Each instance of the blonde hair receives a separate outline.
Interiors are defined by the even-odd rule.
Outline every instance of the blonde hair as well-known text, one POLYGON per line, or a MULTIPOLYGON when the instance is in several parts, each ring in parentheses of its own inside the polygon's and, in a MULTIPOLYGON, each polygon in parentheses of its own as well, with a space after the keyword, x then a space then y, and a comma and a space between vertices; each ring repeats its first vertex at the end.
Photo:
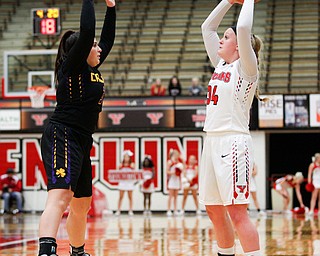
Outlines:
POLYGON ((301 173, 303 172, 296 172, 296 174, 294 176, 295 180, 300 181, 298 180, 303 180, 304 178, 303 174, 301 173))
MULTIPOLYGON (((260 70, 261 64, 261 57, 260 53, 262 48, 263 48, 263 43, 260 37, 254 34, 252 34, 251 39, 251 44, 256 56, 258 65, 258 69, 260 70)), ((260 97, 260 93, 259 84, 256 89, 255 95, 258 100, 261 101, 265 102, 269 100, 268 98, 262 98, 260 97)))
POLYGON ((315 154, 312 158, 312 162, 315 162, 317 158, 319 158, 320 157, 320 153, 315 153, 315 154))

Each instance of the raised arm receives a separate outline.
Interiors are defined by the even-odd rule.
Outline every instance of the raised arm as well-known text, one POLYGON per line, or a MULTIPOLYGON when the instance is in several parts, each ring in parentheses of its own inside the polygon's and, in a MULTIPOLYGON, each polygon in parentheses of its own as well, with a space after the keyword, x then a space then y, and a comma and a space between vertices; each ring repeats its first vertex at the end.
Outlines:
MULTIPOLYGON (((256 76, 258 73, 258 64, 257 59, 251 44, 251 40, 252 32, 251 33, 253 23, 254 5, 254 0, 245 0, 242 7, 238 20, 237 27, 237 33, 238 51, 239 51, 241 71, 247 76, 252 77, 256 76)), ((253 78, 254 81, 257 78, 253 78)))
POLYGON ((205 48, 213 66, 215 67, 218 65, 220 58, 217 54, 219 47, 219 41, 220 41, 219 37, 217 33, 218 26, 219 26, 224 16, 231 7, 233 5, 227 0, 222 0, 214 9, 203 23, 201 26, 203 39, 204 41, 205 48))
POLYGON ((96 66, 98 67, 102 64, 110 52, 113 46, 115 38, 116 20, 116 15, 115 0, 105 0, 107 5, 107 10, 106 12, 103 26, 100 39, 99 46, 102 50, 100 57, 100 63, 96 66))
POLYGON ((65 70, 69 70, 73 73, 78 71, 79 68, 86 64, 87 58, 90 52, 93 45, 95 34, 95 18, 94 5, 93 0, 83 0, 81 15, 80 22, 80 33, 78 39, 68 54, 65 66, 64 65, 65 70))

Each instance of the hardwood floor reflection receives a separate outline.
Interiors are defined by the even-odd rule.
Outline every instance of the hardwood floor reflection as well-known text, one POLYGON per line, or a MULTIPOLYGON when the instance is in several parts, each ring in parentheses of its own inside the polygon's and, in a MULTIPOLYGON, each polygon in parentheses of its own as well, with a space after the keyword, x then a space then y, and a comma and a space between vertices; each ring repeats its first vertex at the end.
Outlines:
MULTIPOLYGON (((86 249, 93 256, 133 255, 178 256, 187 255, 216 256, 215 233, 207 216, 196 216, 192 214, 187 214, 183 217, 168 217, 163 214, 153 214, 150 218, 137 214, 132 217, 125 215, 118 217, 112 216, 88 219, 86 249)), ((270 213, 262 217, 254 213, 250 213, 252 221, 256 224, 260 237, 262 255, 315 255, 320 256, 320 222, 317 216, 306 219, 304 215, 298 216, 288 216, 270 213)), ((36 256, 38 247, 37 240, 37 230, 40 215, 25 214, 16 216, 8 215, 0 216, 0 255, 7 256, 36 256)), ((58 234, 58 256, 67 256, 69 247, 65 227, 65 220, 64 218, 58 234)), ((236 255, 244 255, 237 239, 236 244, 236 255)))

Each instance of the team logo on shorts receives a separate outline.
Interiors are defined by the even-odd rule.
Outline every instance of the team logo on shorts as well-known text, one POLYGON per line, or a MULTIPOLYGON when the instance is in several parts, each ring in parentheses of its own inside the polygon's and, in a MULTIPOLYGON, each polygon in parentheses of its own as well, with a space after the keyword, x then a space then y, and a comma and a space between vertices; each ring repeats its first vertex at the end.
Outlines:
POLYGON ((56 176, 60 178, 60 177, 63 178, 66 176, 66 172, 65 169, 61 168, 59 169, 57 169, 56 172, 56 176))
MULTIPOLYGON (((247 185, 238 185, 236 186, 239 190, 239 193, 243 194, 245 190, 247 187, 247 185)), ((247 199, 249 195, 248 190, 247 190, 245 194, 245 198, 247 199)), ((237 198, 238 194, 236 192, 236 197, 234 198, 237 198)))

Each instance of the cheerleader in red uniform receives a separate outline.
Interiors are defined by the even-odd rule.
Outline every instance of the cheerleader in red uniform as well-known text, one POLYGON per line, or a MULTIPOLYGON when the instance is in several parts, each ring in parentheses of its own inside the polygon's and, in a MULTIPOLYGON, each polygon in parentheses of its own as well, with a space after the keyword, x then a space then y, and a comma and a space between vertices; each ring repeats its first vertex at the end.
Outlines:
POLYGON ((151 195, 154 191, 154 178, 155 170, 153 162, 150 156, 146 156, 143 161, 142 163, 143 177, 143 183, 141 187, 141 192, 143 193, 144 197, 144 215, 151 215, 151 195))
MULTIPOLYGON (((309 215, 313 215, 314 214, 314 210, 316 205, 316 201, 320 190, 320 154, 318 153, 316 153, 312 160, 313 160, 308 169, 308 184, 312 184, 313 185, 312 188, 313 188, 311 200, 310 204, 310 208, 309 215)), ((318 210, 320 207, 320 203, 319 205, 320 200, 320 196, 319 198, 318 205, 318 210)), ((318 212, 319 214, 319 209, 318 212)))
POLYGON ((184 211, 186 202, 189 192, 189 190, 192 194, 196 208, 196 212, 197 214, 201 214, 201 210, 199 210, 198 199, 197 200, 198 184, 198 169, 197 160, 195 156, 194 155, 190 155, 188 160, 188 164, 183 174, 182 181, 184 191, 183 198, 181 214, 184 214, 184 211))
POLYGON ((177 201, 178 193, 181 188, 181 173, 183 172, 184 166, 181 159, 180 158, 180 153, 176 150, 172 150, 171 148, 170 153, 170 157, 168 161, 167 162, 167 166, 166 170, 168 177, 168 185, 167 183, 169 194, 168 203, 168 207, 167 216, 172 216, 171 207, 171 203, 173 200, 174 210, 174 214, 178 216, 177 205, 177 201))
MULTIPOLYGON (((132 208, 133 206, 133 199, 132 194, 135 187, 135 180, 123 180, 119 182, 118 187, 120 193, 119 198, 118 205, 118 209, 116 213, 114 213, 118 216, 121 212, 121 206, 124 194, 126 192, 128 193, 129 205, 129 211, 128 213, 131 217, 133 214, 132 208)), ((125 150, 123 153, 123 160, 119 166, 119 170, 130 171, 134 170, 135 166, 135 165, 131 158, 134 154, 129 150, 125 150)))
POLYGON ((297 172, 294 176, 289 174, 276 180, 274 185, 274 189, 283 197, 284 205, 284 213, 290 214, 293 213, 289 210, 287 209, 291 199, 288 190, 290 187, 295 189, 297 198, 300 204, 300 208, 304 208, 305 207, 303 203, 302 196, 300 190, 300 186, 301 184, 304 180, 303 174, 301 172, 297 172))

